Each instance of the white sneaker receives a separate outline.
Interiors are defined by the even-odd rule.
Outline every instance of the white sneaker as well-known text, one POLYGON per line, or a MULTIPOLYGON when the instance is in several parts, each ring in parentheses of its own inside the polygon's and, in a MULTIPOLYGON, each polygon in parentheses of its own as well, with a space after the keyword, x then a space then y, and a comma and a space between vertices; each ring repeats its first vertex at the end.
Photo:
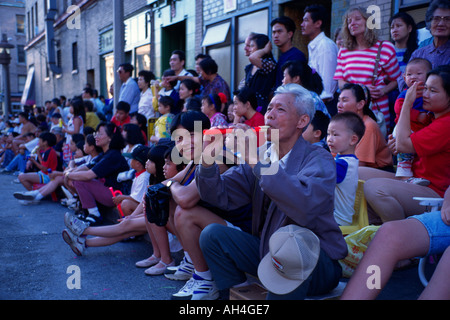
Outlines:
POLYGON ((76 217, 76 215, 72 212, 66 212, 64 216, 64 222, 66 226, 74 235, 78 236, 82 235, 85 229, 89 227, 89 224, 76 217))
POLYGON ((206 280, 194 273, 191 279, 187 281, 184 287, 180 289, 180 291, 172 295, 172 300, 215 300, 219 298, 219 292, 213 280, 206 280))
POLYGON ((61 189, 65 195, 67 199, 67 200, 75 198, 74 197, 73 195, 66 187, 62 186, 61 185, 61 189))
POLYGON ((186 257, 184 257, 178 266, 174 267, 168 267, 164 273, 165 277, 171 280, 179 280, 184 281, 189 280, 192 276, 194 272, 194 268, 193 264, 186 259, 186 257))
POLYGON ((87 246, 85 244, 86 240, 84 237, 79 237, 75 235, 69 230, 65 229, 62 233, 63 238, 66 243, 70 246, 72 250, 77 256, 81 256, 87 246))
POLYGON ((19 192, 15 192, 13 195, 16 199, 21 200, 25 200, 29 201, 36 200, 36 193, 40 191, 37 190, 32 190, 34 191, 19 192))

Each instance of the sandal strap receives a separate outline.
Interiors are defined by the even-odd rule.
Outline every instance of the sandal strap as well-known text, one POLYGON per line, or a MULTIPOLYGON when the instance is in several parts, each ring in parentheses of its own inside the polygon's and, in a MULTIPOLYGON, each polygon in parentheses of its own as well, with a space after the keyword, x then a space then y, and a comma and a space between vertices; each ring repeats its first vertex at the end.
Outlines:
POLYGON ((173 262, 172 261, 167 264, 165 263, 161 260, 159 260, 159 263, 163 264, 165 267, 171 266, 169 265, 173 262))

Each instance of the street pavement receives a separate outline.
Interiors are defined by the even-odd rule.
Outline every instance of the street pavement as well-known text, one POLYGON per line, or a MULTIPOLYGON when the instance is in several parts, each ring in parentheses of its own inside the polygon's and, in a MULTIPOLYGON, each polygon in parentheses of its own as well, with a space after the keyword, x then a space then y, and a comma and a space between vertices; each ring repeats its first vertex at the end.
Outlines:
MULTIPOLYGON (((43 200, 40 204, 24 206, 13 197, 13 192, 25 190, 21 184, 12 183, 18 177, 11 175, 0 175, 0 240, 0 263, 2 267, 0 274, 0 300, 170 300, 171 294, 175 293, 183 286, 185 282, 167 280, 164 276, 146 276, 143 269, 135 268, 135 262, 150 256, 152 252, 151 244, 145 239, 132 242, 121 242, 105 247, 88 248, 81 257, 76 256, 62 238, 61 233, 64 228, 63 215, 68 209, 50 199, 43 200)), ((379 300, 416 300, 423 289, 417 274, 417 267, 401 271, 396 271, 387 286, 379 296, 379 300)), ((176 258, 181 258, 179 253, 176 258)))
POLYGON ((0 175, 0 226, 1 230, 0 261, 2 268, 0 275, 0 299, 19 300, 167 300, 184 285, 184 282, 167 280, 164 276, 146 276, 143 269, 135 267, 135 262, 148 257, 153 253, 149 241, 121 242, 105 247, 88 248, 81 257, 75 255, 68 245, 63 241, 61 233, 65 227, 63 219, 65 213, 68 209, 50 199, 43 200, 39 205, 22 205, 13 196, 13 192, 26 190, 22 185, 13 183, 17 176, 7 175, 0 175), (79 282, 80 289, 75 288, 79 282), (76 282, 78 274, 80 281, 76 282))

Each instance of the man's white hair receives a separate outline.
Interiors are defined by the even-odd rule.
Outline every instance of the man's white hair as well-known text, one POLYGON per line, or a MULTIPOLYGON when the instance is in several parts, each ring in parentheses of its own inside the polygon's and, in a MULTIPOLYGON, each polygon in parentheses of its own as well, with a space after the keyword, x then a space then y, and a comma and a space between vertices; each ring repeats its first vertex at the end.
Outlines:
POLYGON ((294 97, 294 105, 296 108, 298 115, 303 115, 305 114, 309 116, 311 122, 312 118, 313 119, 315 112, 314 100, 310 92, 306 89, 298 84, 291 83, 289 84, 283 85, 277 88, 274 95, 281 94, 292 94, 294 97))

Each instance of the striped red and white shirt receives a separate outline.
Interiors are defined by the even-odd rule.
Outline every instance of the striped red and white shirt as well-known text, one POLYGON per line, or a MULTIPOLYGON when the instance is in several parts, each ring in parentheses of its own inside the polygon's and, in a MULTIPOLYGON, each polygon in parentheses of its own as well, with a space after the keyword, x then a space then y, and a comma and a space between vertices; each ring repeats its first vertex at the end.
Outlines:
MULTIPOLYGON (((338 54, 338 61, 334 77, 335 80, 344 80, 351 83, 367 85, 371 85, 379 46, 381 45, 381 41, 377 41, 375 45, 367 49, 361 50, 349 50, 342 47, 338 54)), ((375 83, 377 88, 386 87, 385 79, 392 81, 396 81, 401 74, 396 56, 395 48, 393 44, 385 40, 382 45, 378 70, 378 76, 375 83)), ((374 101, 373 108, 375 109, 377 105, 385 117, 386 125, 389 126, 390 117, 389 112, 389 105, 388 96, 386 95, 374 101)))

